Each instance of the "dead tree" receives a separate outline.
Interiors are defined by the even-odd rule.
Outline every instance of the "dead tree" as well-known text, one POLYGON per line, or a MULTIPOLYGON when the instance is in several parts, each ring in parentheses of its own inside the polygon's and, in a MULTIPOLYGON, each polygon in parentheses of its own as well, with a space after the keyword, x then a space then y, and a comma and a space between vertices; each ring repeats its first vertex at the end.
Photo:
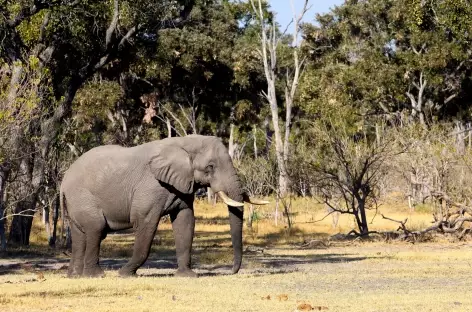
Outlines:
POLYGON ((465 235, 471 231, 470 225, 466 227, 467 223, 472 222, 472 208, 468 205, 455 202, 450 196, 442 192, 433 191, 431 194, 434 199, 439 203, 440 207, 433 215, 432 225, 424 229, 416 231, 409 230, 406 224, 408 220, 400 221, 389 218, 382 215, 383 218, 400 224, 399 228, 396 230, 403 232, 399 239, 408 239, 412 238, 415 239, 427 233, 432 232, 447 234, 453 234, 457 235, 459 239, 462 239, 465 235))
POLYGON ((367 138, 357 140, 344 133, 337 131, 332 128, 326 128, 324 135, 327 140, 321 164, 313 165, 313 173, 319 177, 315 182, 322 196, 324 204, 330 209, 329 215, 336 213, 353 215, 359 231, 352 230, 355 235, 366 236, 369 232, 366 210, 378 208, 378 188, 381 180, 386 176, 385 163, 396 154, 391 148, 391 139, 386 139, 379 144, 369 142, 367 138))
POLYGON ((293 2, 291 2, 294 16, 293 21, 294 29, 292 45, 293 53, 293 64, 285 72, 285 77, 282 78, 278 76, 279 66, 277 60, 277 51, 281 42, 282 36, 278 34, 274 18, 270 26, 265 19, 261 0, 251 0, 253 10, 260 25, 261 43, 261 49, 258 51, 262 59, 267 86, 267 91, 262 91, 263 96, 267 101, 269 105, 271 113, 275 139, 276 149, 276 156, 279 175, 278 180, 278 196, 283 198, 289 190, 289 177, 287 171, 287 162, 290 152, 289 142, 291 130, 292 114, 292 109, 300 77, 303 71, 304 65, 304 59, 301 60, 299 54, 299 33, 301 21, 308 10, 308 0, 304 0, 304 5, 301 13, 297 15, 294 9, 293 2), (286 114, 284 122, 285 128, 283 130, 279 120, 279 104, 277 100, 276 83, 282 79, 285 83, 284 94, 285 92, 285 110, 286 114))

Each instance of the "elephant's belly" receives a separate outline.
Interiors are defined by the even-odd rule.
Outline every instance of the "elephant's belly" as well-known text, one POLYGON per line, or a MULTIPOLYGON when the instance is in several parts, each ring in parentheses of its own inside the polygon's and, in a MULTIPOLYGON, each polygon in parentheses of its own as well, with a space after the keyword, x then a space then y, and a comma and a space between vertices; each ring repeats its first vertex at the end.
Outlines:
POLYGON ((132 228, 133 226, 130 220, 130 209, 126 207, 121 207, 119 204, 114 207, 110 205, 102 207, 102 211, 106 221, 107 227, 112 231, 117 231, 132 228))
POLYGON ((107 224, 108 228, 112 231, 116 231, 128 229, 133 227, 131 223, 127 222, 114 221, 112 220, 107 220, 107 224))

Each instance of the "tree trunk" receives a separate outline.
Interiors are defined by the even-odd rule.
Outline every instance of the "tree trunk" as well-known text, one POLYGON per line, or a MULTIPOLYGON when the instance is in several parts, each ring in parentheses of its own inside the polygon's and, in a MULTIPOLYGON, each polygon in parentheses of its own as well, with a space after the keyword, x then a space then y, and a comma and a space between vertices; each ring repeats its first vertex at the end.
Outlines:
POLYGON ((270 124, 269 117, 267 116, 264 121, 265 135, 265 141, 264 154, 266 157, 269 153, 271 145, 272 136, 272 132, 270 128, 270 124))
POLYGON ((358 220, 358 225, 360 233, 363 236, 368 235, 369 230, 368 229, 368 224, 366 216, 365 207, 365 199, 361 197, 356 199, 358 202, 358 213, 360 217, 356 216, 357 222, 358 220))
POLYGON ((15 103, 17 98, 19 88, 21 80, 22 73, 23 71, 23 67, 21 63, 14 63, 12 70, 12 75, 11 77, 9 91, 7 101, 7 106, 12 109, 15 107, 15 103))
POLYGON ((60 204, 59 193, 58 193, 53 203, 53 225, 52 232, 49 238, 48 243, 50 247, 55 247, 57 238, 57 225, 59 214, 60 204))
POLYGON ((170 121, 167 117, 166 120, 166 121, 168 136, 168 138, 171 138, 172 136, 172 126, 170 121))
POLYGON ((28 246, 29 242, 33 219, 34 213, 34 208, 35 204, 34 199, 30 197, 28 200, 23 200, 17 203, 16 207, 14 211, 15 216, 14 217, 11 225, 11 229, 9 237, 9 243, 20 246, 28 246))
POLYGON ((65 247, 69 250, 70 250, 72 246, 72 242, 71 233, 70 225, 69 224, 66 226, 65 233, 66 233, 65 238, 65 247))
MULTIPOLYGON (((21 160, 20 167, 20 177, 17 183, 19 183, 17 190, 20 199, 17 203, 14 210, 14 214, 11 225, 9 239, 9 243, 20 246, 27 246, 29 243, 29 235, 31 231, 32 222, 32 218, 35 212, 36 207, 37 195, 33 187, 33 174, 34 156, 32 152, 30 152, 21 160)), ((28 151, 33 150, 29 143, 22 148, 28 151)))
POLYGON ((254 150, 254 157, 256 158, 258 157, 258 153, 257 136, 257 126, 258 125, 254 124, 253 129, 253 134, 254 150))
POLYGON ((49 241, 51 235, 50 226, 50 208, 47 203, 43 208, 43 225, 44 223, 46 233, 49 241))
POLYGON ((232 122, 230 125, 230 133, 228 147, 228 151, 230 156, 233 161, 234 159, 234 125, 232 122))
POLYGON ((269 89, 269 93, 272 93, 272 97, 270 100, 270 105, 275 138, 276 148, 276 156, 278 171, 278 192, 280 197, 283 198, 287 194, 289 181, 288 182, 288 178, 285 161, 284 160, 284 146, 281 135, 280 131, 279 122, 278 108, 276 100, 275 90, 275 86, 271 85, 269 89))
POLYGON ((9 173, 11 168, 10 168, 9 164, 4 164, 0 165, 0 248, 1 252, 6 250, 6 246, 5 223, 5 206, 4 197, 6 185, 6 181, 8 178, 9 173))
POLYGON ((282 203, 284 207, 284 213, 286 217, 287 221, 287 225, 290 230, 292 228, 292 224, 291 213, 291 199, 289 199, 288 203, 283 199, 282 198, 282 203))
POLYGON ((249 211, 247 221, 247 226, 248 228, 252 228, 253 219, 254 209, 253 205, 251 203, 249 206, 249 211))

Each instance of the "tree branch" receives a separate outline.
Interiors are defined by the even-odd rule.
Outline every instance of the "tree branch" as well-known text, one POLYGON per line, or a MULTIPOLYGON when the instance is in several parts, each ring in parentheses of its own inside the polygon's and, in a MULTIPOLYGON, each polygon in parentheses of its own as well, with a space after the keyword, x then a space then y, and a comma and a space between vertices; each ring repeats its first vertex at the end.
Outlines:
POLYGON ((109 50, 110 45, 112 41, 112 37, 115 32, 116 31, 119 18, 119 2, 118 0, 114 0, 113 17, 111 22, 106 32, 106 36, 105 41, 106 50, 109 50))

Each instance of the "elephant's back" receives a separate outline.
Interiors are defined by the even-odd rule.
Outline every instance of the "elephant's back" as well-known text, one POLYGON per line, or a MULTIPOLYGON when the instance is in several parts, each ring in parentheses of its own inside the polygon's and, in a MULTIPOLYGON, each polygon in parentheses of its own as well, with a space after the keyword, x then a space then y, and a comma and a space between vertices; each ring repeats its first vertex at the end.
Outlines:
POLYGON ((109 181, 104 181, 112 177, 114 173, 125 170, 131 164, 128 160, 129 156, 129 148, 116 145, 106 145, 93 148, 80 156, 69 168, 65 173, 63 181, 64 186, 71 185, 75 187, 86 186, 98 188, 101 184, 109 181))

